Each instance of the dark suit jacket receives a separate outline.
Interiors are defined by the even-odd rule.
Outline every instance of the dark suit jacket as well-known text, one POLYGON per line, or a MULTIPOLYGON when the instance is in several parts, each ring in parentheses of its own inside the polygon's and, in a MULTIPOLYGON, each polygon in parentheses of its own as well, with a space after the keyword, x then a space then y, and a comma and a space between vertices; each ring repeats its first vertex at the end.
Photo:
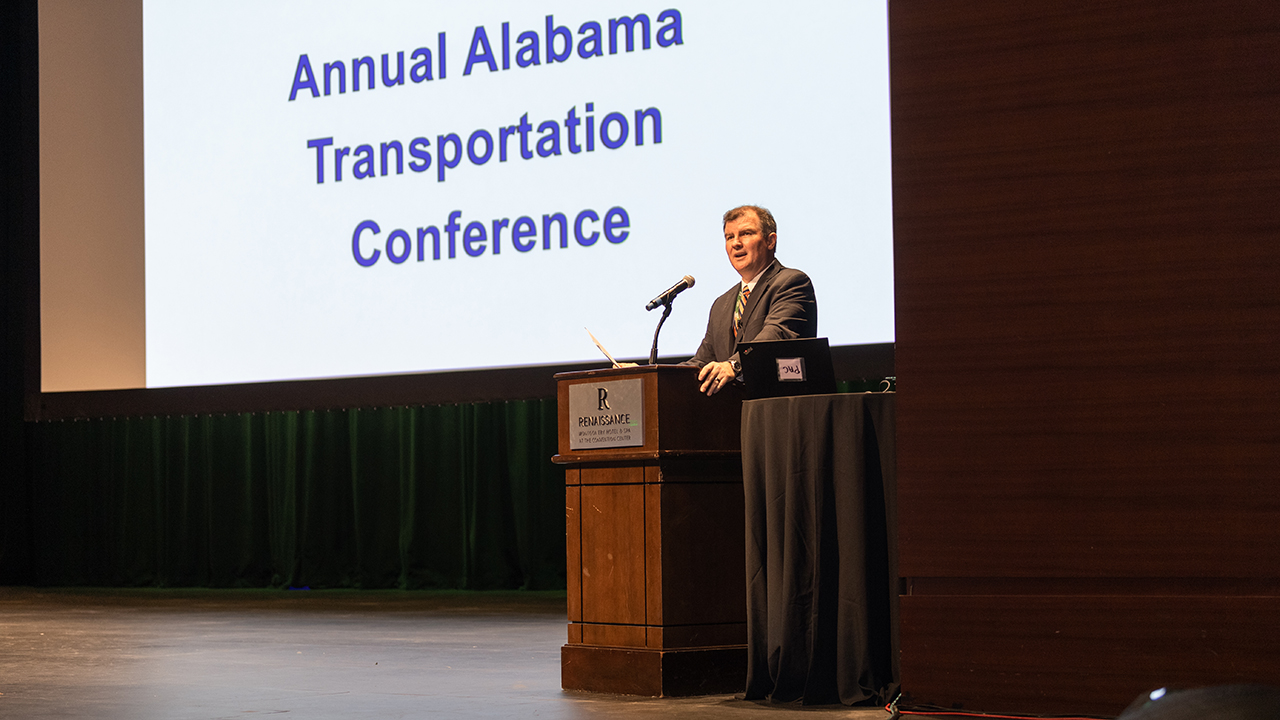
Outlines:
POLYGON ((807 275, 801 271, 784 267, 775 259, 762 275, 744 308, 741 333, 735 338, 733 332, 733 317, 734 307, 741 282, 737 283, 713 302, 705 336, 696 354, 688 363, 700 367, 712 361, 737 360, 737 343, 758 340, 809 338, 817 337, 817 304, 813 287, 807 275))

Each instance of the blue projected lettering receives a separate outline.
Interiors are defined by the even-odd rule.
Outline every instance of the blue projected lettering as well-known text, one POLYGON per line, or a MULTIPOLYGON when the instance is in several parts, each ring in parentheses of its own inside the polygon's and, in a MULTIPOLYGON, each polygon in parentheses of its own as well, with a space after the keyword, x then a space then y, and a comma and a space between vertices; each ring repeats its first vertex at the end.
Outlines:
MULTIPOLYGON (((457 258, 459 243, 466 257, 476 258, 501 254, 501 234, 509 227, 511 245, 520 253, 527 253, 538 246, 538 225, 532 217, 498 218, 490 221, 470 220, 463 226, 463 211, 453 210, 448 215, 442 229, 435 224, 416 229, 416 246, 408 230, 396 229, 390 232, 381 250, 376 247, 373 237, 381 233, 380 225, 372 220, 364 220, 356 226, 352 236, 352 256, 360 267, 374 267, 384 254, 393 264, 401 265, 413 255, 419 263, 425 262, 428 256, 434 261, 457 258)), ((622 206, 615 206, 606 211, 603 216, 593 209, 585 209, 577 213, 571 223, 564 212, 544 213, 541 236, 543 250, 569 249, 568 234, 570 224, 578 247, 588 248, 594 246, 602 235, 614 246, 623 243, 629 235, 630 216, 622 206)))
POLYGON ((338 146, 333 137, 307 140, 306 147, 312 154, 318 184, 343 180, 343 159, 349 156, 355 160, 351 175, 356 181, 401 174, 400 157, 406 147, 412 159, 407 166, 415 173, 422 173, 435 164, 437 182, 445 182, 453 171, 461 168, 464 158, 473 166, 483 166, 491 160, 496 146, 499 162, 504 163, 516 155, 511 146, 518 135, 518 155, 523 160, 544 159, 560 156, 565 148, 570 155, 595 152, 597 138, 606 149, 618 150, 632 140, 635 147, 660 145, 663 141, 663 115, 658 107, 633 110, 634 123, 621 111, 608 112, 599 123, 595 123, 594 103, 584 103, 585 115, 580 115, 577 106, 569 108, 562 118, 540 121, 535 128, 527 112, 521 114, 516 122, 492 130, 485 128, 475 129, 465 136, 455 131, 436 135, 434 157, 431 142, 424 135, 405 142, 395 139, 377 141, 382 156, 381 171, 376 173, 374 144, 367 142, 338 146), (388 152, 395 159, 397 171, 391 174, 388 170, 388 152), (330 153, 332 162, 326 162, 326 152, 330 153))
MULTIPOLYGON (((406 118, 408 130, 398 137, 313 137, 305 141, 307 175, 313 162, 317 185, 349 184, 388 178, 404 178, 398 182, 422 182, 434 166, 435 182, 488 182, 475 173, 504 172, 515 160, 564 162, 561 158, 585 158, 600 146, 625 158, 632 152, 654 153, 663 143, 664 118, 660 108, 640 102, 630 108, 603 108, 598 115, 593 101, 567 107, 563 113, 531 119, 530 112, 507 110, 502 117, 469 129, 412 126, 440 115, 428 112, 417 118, 406 118)), ((637 13, 610 18, 558 18, 549 12, 523 28, 503 20, 463 30, 469 40, 455 45, 456 62, 466 50, 459 82, 488 74, 538 68, 537 72, 555 72, 559 65, 586 62, 626 63, 652 52, 668 52, 683 45, 683 16, 673 7, 657 14, 637 13)), ((500 255, 504 236, 518 254, 557 249, 582 248, 618 246, 632 236, 632 218, 620 204, 602 213, 589 208, 570 214, 557 211, 536 215, 463 221, 462 210, 451 210, 443 223, 389 231, 384 237, 379 223, 367 218, 356 224, 351 239, 351 256, 360 267, 375 267, 384 256, 394 265, 404 265, 412 256, 419 262, 458 259, 460 244, 463 257, 474 258, 500 255)), ((428 94, 447 78, 447 32, 435 28, 435 42, 407 49, 353 48, 326 59, 302 52, 289 66, 289 103, 360 103, 367 96, 405 87, 428 94)), ((359 135, 344 124, 343 134, 359 135)))

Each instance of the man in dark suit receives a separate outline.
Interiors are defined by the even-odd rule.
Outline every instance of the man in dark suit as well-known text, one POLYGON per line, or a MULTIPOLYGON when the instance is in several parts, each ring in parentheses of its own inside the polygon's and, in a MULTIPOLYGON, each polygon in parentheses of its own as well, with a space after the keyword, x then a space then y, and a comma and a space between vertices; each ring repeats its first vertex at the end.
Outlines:
POLYGON ((775 258, 777 237, 775 220, 769 210, 756 206, 741 206, 725 213, 723 225, 727 255, 742 280, 713 302, 706 334, 695 356, 688 363, 702 368, 699 374, 700 390, 710 396, 741 375, 737 348, 739 343, 762 340, 817 337, 817 304, 813 287, 806 273, 782 266, 775 258))

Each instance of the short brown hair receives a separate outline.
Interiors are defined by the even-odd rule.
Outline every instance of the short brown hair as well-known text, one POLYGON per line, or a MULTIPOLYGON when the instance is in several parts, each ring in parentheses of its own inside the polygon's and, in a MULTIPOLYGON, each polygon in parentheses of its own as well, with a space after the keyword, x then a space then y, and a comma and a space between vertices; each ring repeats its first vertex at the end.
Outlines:
POLYGON ((749 210, 755 213, 760 222, 762 235, 766 238, 776 233, 776 222, 771 212, 767 209, 759 206, 751 205, 744 205, 732 209, 726 212, 723 218, 722 227, 729 222, 737 219, 743 215, 749 210))

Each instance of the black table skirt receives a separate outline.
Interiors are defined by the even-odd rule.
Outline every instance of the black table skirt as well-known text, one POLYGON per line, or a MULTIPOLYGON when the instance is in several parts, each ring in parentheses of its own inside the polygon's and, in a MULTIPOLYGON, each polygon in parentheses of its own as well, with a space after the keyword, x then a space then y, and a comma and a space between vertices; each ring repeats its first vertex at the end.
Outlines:
POLYGON ((896 692, 894 573, 891 550, 895 468, 894 397, 893 393, 824 395, 752 400, 743 404, 742 437, 745 494, 748 639, 747 698, 810 704, 886 704, 896 692))

